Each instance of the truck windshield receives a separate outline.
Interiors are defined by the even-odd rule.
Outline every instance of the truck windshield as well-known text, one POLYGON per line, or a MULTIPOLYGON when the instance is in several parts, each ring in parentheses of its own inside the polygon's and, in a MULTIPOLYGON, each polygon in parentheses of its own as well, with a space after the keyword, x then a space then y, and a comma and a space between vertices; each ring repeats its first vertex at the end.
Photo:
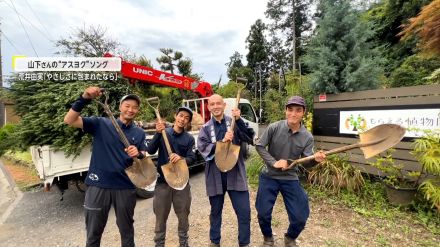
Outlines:
POLYGON ((251 122, 256 122, 256 117, 251 105, 247 103, 239 103, 239 108, 241 112, 241 117, 242 117, 247 120, 251 122))

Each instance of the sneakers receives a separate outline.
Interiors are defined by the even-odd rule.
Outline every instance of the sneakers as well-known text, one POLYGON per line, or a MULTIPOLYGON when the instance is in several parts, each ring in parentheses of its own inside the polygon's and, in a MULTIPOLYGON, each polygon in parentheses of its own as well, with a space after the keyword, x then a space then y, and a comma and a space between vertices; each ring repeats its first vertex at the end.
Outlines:
POLYGON ((296 240, 291 238, 286 234, 285 233, 284 239, 285 247, 297 247, 298 245, 296 244, 296 240))
POLYGON ((268 237, 264 236, 264 241, 262 245, 262 247, 273 247, 274 245, 274 238, 272 237, 268 237))
POLYGON ((210 247, 220 247, 220 244, 218 244, 211 242, 209 246, 210 247))

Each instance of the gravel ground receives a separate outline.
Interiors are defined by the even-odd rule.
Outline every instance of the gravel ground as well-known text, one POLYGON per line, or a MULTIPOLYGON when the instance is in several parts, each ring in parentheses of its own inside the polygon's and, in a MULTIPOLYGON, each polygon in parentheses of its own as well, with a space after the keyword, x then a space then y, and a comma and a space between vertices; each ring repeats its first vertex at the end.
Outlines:
MULTIPOLYGON (((65 192, 64 200, 60 202, 60 193, 55 189, 49 192, 37 191, 24 193, 22 198, 3 224, 0 224, 0 247, 57 246, 84 246, 85 240, 85 228, 82 204, 85 196, 74 188, 65 192)), ((298 239, 300 246, 440 246, 440 236, 434 235, 421 226, 408 219, 393 221, 362 217, 351 209, 329 203, 324 200, 315 200, 311 197, 311 215, 305 230, 298 239)), ((193 198, 190 217, 190 245, 196 247, 209 245, 209 215, 210 205, 205 192, 204 173, 200 169, 192 175, 190 180, 193 198)), ((137 246, 154 246, 153 242, 155 217, 152 211, 152 199, 139 199, 135 211, 135 238, 137 246)), ((237 222, 229 198, 226 197, 223 216, 222 239, 221 245, 227 247, 238 246, 237 235, 237 222)), ((273 215, 273 226, 277 246, 283 246, 282 236, 287 228, 288 222, 282 199, 278 198, 273 215)), ((102 246, 109 247, 120 246, 119 233, 116 226, 114 213, 112 209, 102 240, 102 246)), ((252 212, 251 233, 251 246, 259 246, 262 240, 256 216, 255 203, 256 190, 251 190, 251 208, 252 212)), ((166 247, 173 247, 178 246, 177 230, 177 220, 172 210, 168 222, 166 247)))

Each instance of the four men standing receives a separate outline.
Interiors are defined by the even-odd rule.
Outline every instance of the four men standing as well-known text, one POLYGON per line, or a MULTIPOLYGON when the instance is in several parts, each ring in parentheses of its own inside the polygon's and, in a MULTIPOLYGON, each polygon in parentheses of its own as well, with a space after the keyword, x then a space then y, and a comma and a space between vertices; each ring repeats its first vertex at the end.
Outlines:
MULTIPOLYGON (((144 144, 146 137, 142 129, 134 126, 133 121, 139 110, 140 100, 137 95, 127 95, 120 100, 120 115, 117 122, 132 145, 125 149, 109 119, 98 117, 81 118, 80 112, 91 100, 101 95, 99 87, 90 87, 73 103, 72 108, 65 116, 64 122, 70 126, 80 128, 93 135, 93 149, 90 167, 86 181, 88 186, 84 204, 86 220, 87 240, 86 246, 99 246, 102 234, 107 221, 109 209, 113 204, 121 237, 121 246, 134 246, 133 214, 136 203, 135 188, 123 170, 134 162, 132 157, 143 159, 145 150, 152 154, 159 152, 157 166, 159 177, 156 184, 153 205, 156 220, 154 241, 157 247, 165 246, 166 223, 172 205, 177 216, 179 243, 181 247, 188 247, 189 216, 191 201, 191 195, 189 182, 183 190, 177 190, 170 187, 164 178, 161 166, 167 163, 185 159, 188 165, 195 161, 194 146, 194 138, 184 130, 191 121, 193 114, 190 108, 181 107, 177 110, 173 128, 165 128, 164 123, 157 121, 156 132, 148 147, 144 144), (173 151, 169 156, 160 133, 165 130, 173 151)), ((304 228, 309 214, 309 209, 307 196, 300 184, 295 169, 284 171, 288 164, 288 160, 313 155, 313 137, 301 123, 305 110, 305 100, 298 96, 292 96, 286 104, 286 119, 269 125, 256 146, 257 151, 263 159, 266 165, 261 174, 256 203, 259 224, 264 238, 263 246, 273 246, 274 242, 271 227, 271 214, 277 196, 281 191, 289 218, 290 225, 285 236, 285 246, 295 246, 295 240, 304 228)), ((220 246, 222 217, 225 195, 227 191, 238 220, 238 246, 248 246, 250 242, 250 205, 244 158, 244 149, 240 150, 238 161, 232 169, 226 172, 220 171, 215 162, 214 156, 217 141, 230 142, 239 146, 242 142, 253 143, 254 133, 240 117, 240 109, 233 109, 231 118, 224 113, 226 104, 220 95, 214 94, 208 100, 208 108, 213 117, 201 129, 198 137, 197 148, 206 161, 205 174, 206 189, 211 207, 209 236, 212 246, 220 246), (236 119, 236 130, 230 129, 232 117, 236 119)), ((316 163, 325 160, 325 153, 319 152, 314 154, 316 163)))

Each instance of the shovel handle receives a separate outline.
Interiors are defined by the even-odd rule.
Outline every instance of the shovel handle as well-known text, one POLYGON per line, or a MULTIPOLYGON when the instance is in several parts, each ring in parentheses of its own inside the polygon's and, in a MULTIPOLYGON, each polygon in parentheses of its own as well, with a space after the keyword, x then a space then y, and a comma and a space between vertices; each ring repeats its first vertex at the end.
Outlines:
MULTIPOLYGON (((353 144, 344 146, 326 151, 324 153, 326 156, 329 155, 346 151, 353 149, 367 146, 374 145, 383 141, 384 141, 385 138, 381 138, 383 139, 380 139, 364 143, 360 142, 353 144)), ((299 164, 308 162, 315 159, 314 155, 310 156, 291 161, 293 162, 286 168, 282 170, 287 170, 292 168, 293 167, 298 164, 299 164)))

